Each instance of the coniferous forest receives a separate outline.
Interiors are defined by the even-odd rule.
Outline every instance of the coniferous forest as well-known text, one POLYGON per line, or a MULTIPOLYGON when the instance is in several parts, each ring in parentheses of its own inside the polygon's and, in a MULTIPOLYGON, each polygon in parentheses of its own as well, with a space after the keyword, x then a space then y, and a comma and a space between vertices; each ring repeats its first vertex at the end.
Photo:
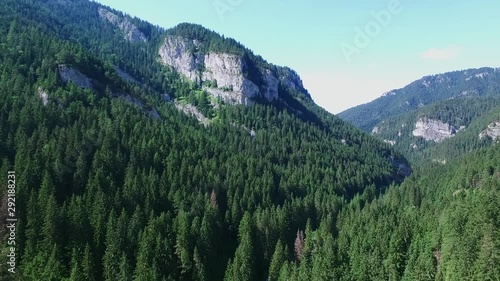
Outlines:
POLYGON ((202 88, 159 62, 157 49, 167 34, 195 38, 205 43, 202 52, 225 52, 242 56, 250 67, 246 75, 256 83, 262 80, 254 70, 264 66, 279 70, 235 40, 225 38, 198 25, 184 24, 167 30, 135 18, 128 18, 146 37, 145 42, 129 42, 114 25, 99 19, 99 4, 85 0, 2 0, 0 4, 0 130, 1 220, 6 223, 9 218, 9 172, 15 171, 15 245, 9 244, 10 229, 2 227, 0 280, 134 281, 195 280, 203 281, 300 280, 500 280, 500 148, 499 144, 485 145, 457 157, 445 165, 437 164, 412 166, 399 151, 320 108, 303 92, 280 87, 278 101, 257 100, 253 106, 227 104, 208 95, 202 88), (63 82, 60 69, 69 66, 77 69, 92 81, 91 88, 63 82), (196 106, 211 122, 207 125, 177 109, 175 103, 165 100, 165 96, 196 106), (11 246, 15 246, 15 274, 9 271, 8 263, 11 246), (134 82, 126 81, 117 69, 123 70, 134 77, 134 82))

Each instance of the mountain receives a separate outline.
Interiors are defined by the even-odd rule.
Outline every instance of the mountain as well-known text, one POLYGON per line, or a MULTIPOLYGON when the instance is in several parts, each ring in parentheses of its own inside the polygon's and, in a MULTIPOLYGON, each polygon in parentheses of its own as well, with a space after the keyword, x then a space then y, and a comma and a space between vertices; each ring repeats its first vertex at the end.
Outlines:
POLYGON ((338 116, 347 121, 370 133, 376 125, 388 118, 402 115, 411 111, 442 101, 453 99, 460 99, 474 97, 499 97, 500 91, 500 68, 481 68, 479 69, 470 69, 423 77, 422 79, 416 81, 401 89, 389 91, 379 98, 369 103, 357 106, 338 114, 338 116))
MULTIPOLYGON (((3 265, 8 254, 11 265, 2 268, 1 277, 21 280, 264 280, 287 260, 300 260, 302 237, 294 250, 297 234, 318 229, 322 225, 333 225, 335 219, 352 200, 369 201, 409 175, 412 171, 406 160, 389 146, 325 111, 314 103, 297 74, 291 69, 270 64, 236 41, 194 24, 182 24, 170 29, 163 29, 94 2, 83 0, 5 0, 0 3, 0 173, 14 178, 0 194, 3 220, 12 205, 9 194, 15 194, 16 226, 14 244, 2 249, 3 265), (276 246, 280 244, 282 260, 272 262, 276 246)), ((13 236, 4 229, 0 233, 1 238, 13 236)))
MULTIPOLYGON (((499 145, 490 142, 449 160, 447 164, 412 165, 395 148, 318 107, 292 69, 271 64, 241 44, 198 25, 185 22, 167 30, 88 0, 5 0, 0 3, 0 173, 4 178, 0 192, 0 218, 8 224, 0 230, 4 245, 0 251, 0 280, 125 280, 224 280, 228 281, 279 280, 496 280, 500 278, 499 145)), ((440 104, 426 116, 458 127, 464 119, 475 136, 485 139, 496 132, 496 122, 484 127, 475 120, 491 121, 497 112, 493 100, 486 97, 457 119, 440 117, 440 104)), ((448 103, 448 108, 463 111, 462 104, 448 103)))
POLYGON ((451 159, 480 148, 489 146, 500 141, 500 98, 488 98, 478 97, 474 98, 445 100, 402 115, 385 119, 373 128, 372 134, 390 144, 396 149, 414 161, 431 161, 445 163, 451 159))
POLYGON ((288 68, 275 66, 267 62, 234 40, 225 38, 198 25, 184 23, 177 26, 167 31, 164 41, 159 50, 159 54, 161 61, 200 86, 213 96, 231 104, 247 104, 252 99, 260 98, 269 101, 279 100, 279 87, 284 87, 288 90, 298 91, 305 97, 310 99, 309 93, 304 88, 301 80, 297 73, 288 68))

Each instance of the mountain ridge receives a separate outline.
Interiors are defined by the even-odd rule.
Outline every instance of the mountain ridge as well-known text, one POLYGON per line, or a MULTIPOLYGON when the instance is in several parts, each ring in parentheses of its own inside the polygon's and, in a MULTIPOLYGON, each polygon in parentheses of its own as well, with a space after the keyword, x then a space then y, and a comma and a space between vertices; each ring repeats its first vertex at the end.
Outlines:
POLYGON ((497 96, 500 92, 500 68, 482 67, 484 68, 461 70, 426 76, 409 84, 402 88, 389 91, 385 93, 380 97, 370 102, 346 110, 338 114, 339 117, 353 124, 370 133, 374 126, 385 118, 399 115, 431 104, 442 100, 481 96, 497 96))

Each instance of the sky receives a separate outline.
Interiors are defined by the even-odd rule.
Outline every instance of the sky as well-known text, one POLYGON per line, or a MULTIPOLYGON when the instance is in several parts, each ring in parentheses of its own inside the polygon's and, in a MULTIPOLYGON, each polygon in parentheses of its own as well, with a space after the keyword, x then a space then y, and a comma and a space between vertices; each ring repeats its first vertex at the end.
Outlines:
POLYGON ((427 75, 478 67, 500 67, 500 0, 471 1, 467 0, 317 0, 313 1, 299 0, 144 0, 140 1, 122 0, 96 0, 101 3, 167 29, 183 22, 198 23, 223 35, 235 39, 271 63, 292 68, 297 71, 315 102, 332 113, 337 113, 354 106, 369 102, 390 90, 400 88, 427 75))

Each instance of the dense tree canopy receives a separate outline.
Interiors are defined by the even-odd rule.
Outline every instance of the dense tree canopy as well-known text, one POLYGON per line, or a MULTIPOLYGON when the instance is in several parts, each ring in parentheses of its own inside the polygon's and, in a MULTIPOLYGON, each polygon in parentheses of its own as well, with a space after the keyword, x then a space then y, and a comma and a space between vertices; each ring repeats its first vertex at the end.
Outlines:
MULTIPOLYGON (((489 280, 499 279, 499 232, 499 145, 484 149, 450 165, 422 168, 400 185, 395 184, 397 170, 388 158, 404 160, 387 145, 332 116, 298 93, 280 87, 280 100, 274 103, 258 102, 252 107, 221 105, 216 109, 208 105, 206 93, 156 62, 157 47, 167 32, 137 19, 130 19, 147 34, 148 42, 127 42, 114 26, 99 19, 96 3, 88 1, 55 1, 7 0, 0 3, 0 173, 5 176, 8 170, 16 170, 18 222, 17 236, 17 274, 1 271, 1 277, 19 280, 267 280, 489 280), (188 99, 213 120, 209 126, 203 126, 162 98, 164 92, 179 100, 188 99), (93 90, 62 82, 58 69, 61 64, 70 65, 93 80, 93 90), (126 71, 139 83, 126 82, 118 75, 115 65, 126 71), (121 92, 130 95, 129 99, 119 98, 121 92), (149 113, 154 109, 158 114, 157 119, 149 113)), ((6 195, 2 187, 2 203, 6 195)))

